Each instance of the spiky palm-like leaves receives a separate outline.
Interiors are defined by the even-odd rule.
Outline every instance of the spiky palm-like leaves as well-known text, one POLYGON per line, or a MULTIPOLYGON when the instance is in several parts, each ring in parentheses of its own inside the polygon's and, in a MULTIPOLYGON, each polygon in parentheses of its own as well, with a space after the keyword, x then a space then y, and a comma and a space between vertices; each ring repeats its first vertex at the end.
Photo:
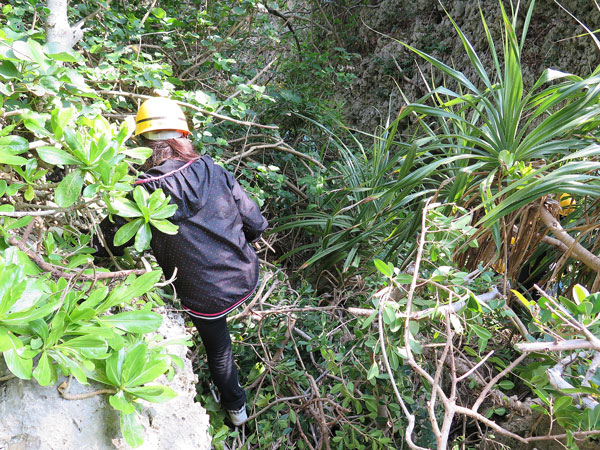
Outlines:
POLYGON ((481 246, 462 259, 474 266, 481 262, 491 263, 498 258, 512 255, 506 273, 513 278, 541 238, 539 223, 534 205, 539 206, 553 195, 564 192, 577 196, 599 196, 598 171, 600 167, 600 147, 594 134, 600 119, 600 73, 598 69, 585 78, 547 68, 530 89, 526 90, 523 83, 521 54, 535 2, 530 4, 519 40, 516 33, 516 10, 510 19, 500 1, 504 30, 503 52, 499 55, 482 12, 481 17, 493 63, 493 70, 490 74, 467 37, 456 24, 452 22, 477 75, 477 80, 470 80, 466 75, 408 44, 402 44, 445 74, 445 86, 435 88, 427 95, 407 108, 403 114, 417 113, 422 131, 448 155, 474 155, 457 162, 444 192, 444 200, 463 204, 474 209, 486 231, 478 236, 481 246))

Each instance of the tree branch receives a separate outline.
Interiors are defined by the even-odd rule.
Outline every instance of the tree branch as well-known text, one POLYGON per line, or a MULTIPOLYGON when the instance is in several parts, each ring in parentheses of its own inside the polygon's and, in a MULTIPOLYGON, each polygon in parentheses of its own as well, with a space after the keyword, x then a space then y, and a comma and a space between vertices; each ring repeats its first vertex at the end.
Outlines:
POLYGON ((15 246, 25 253, 31 260, 43 270, 52 274, 55 276, 70 279, 77 277, 84 280, 112 279, 117 278, 125 278, 132 274, 141 275, 147 272, 147 271, 143 269, 116 271, 118 272, 96 272, 94 275, 84 274, 80 271, 69 273, 62 270, 53 265, 46 262, 42 257, 27 249, 22 241, 17 240, 14 236, 10 236, 8 239, 9 244, 15 246))
POLYGON ((542 205, 539 210, 540 212, 540 217, 548 229, 555 235, 557 239, 569 249, 572 249, 572 254, 583 263, 590 268, 599 273, 600 273, 600 258, 595 255, 586 249, 565 231, 558 220, 542 205))
MULTIPOLYGON (((209 111, 186 102, 176 101, 176 103, 204 114, 226 121, 250 127, 254 127, 268 129, 277 130, 280 128, 275 125, 264 125, 253 122, 244 121, 236 119, 213 112, 209 111)), ((95 92, 100 95, 103 94, 116 96, 121 95, 126 97, 146 99, 153 98, 153 96, 132 93, 120 91, 104 90, 99 90, 95 92)))
POLYGON ((548 342, 516 343, 515 347, 522 352, 529 353, 535 352, 562 351, 585 350, 595 350, 600 351, 600 346, 596 345, 596 344, 584 339, 575 339, 571 340, 548 342))

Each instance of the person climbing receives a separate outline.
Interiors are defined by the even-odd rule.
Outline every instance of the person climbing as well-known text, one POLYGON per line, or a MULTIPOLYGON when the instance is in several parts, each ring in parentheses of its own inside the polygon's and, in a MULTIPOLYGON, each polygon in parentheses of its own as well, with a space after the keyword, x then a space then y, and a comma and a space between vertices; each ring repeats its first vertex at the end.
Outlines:
MULTIPOLYGON (((143 167, 145 172, 134 182, 152 192, 160 188, 178 208, 175 214, 169 220, 179 227, 177 235, 167 235, 153 228, 151 247, 158 263, 168 279, 176 271, 176 278, 173 283, 181 303, 197 330, 205 347, 211 377, 219 392, 221 405, 228 413, 233 425, 241 425, 247 418, 245 392, 239 383, 226 316, 250 297, 255 291, 259 277, 258 257, 250 244, 259 239, 268 224, 255 202, 251 200, 232 174, 214 163, 209 155, 198 155, 188 137, 190 133, 184 113, 178 104, 169 98, 149 98, 139 107, 136 117, 135 136, 141 136, 144 145, 153 149, 152 155, 143 167)), ((113 224, 108 217, 99 225, 108 247, 118 255, 122 253, 127 244, 117 247, 112 245, 114 234, 126 220, 116 216, 113 224)), ((100 245, 95 245, 100 256, 105 256, 108 252, 100 245)))

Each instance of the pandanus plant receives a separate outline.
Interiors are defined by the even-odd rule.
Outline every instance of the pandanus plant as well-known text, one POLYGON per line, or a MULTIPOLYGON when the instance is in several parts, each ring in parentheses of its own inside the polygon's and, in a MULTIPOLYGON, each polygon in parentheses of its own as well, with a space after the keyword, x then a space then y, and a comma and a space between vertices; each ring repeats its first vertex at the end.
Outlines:
MULTIPOLYGON (((481 18, 492 61, 491 70, 487 69, 466 35, 450 18, 467 54, 476 79, 405 43, 405 47, 425 60, 444 75, 444 85, 431 88, 427 95, 406 107, 402 115, 416 115, 423 135, 447 157, 460 155, 451 171, 439 172, 442 180, 439 198, 446 202, 454 202, 473 210, 475 224, 482 227, 476 238, 479 244, 458 256, 459 262, 473 268, 481 263, 493 265, 509 279, 517 280, 524 265, 538 248, 537 267, 549 267, 548 248, 540 250, 539 243, 570 254, 588 266, 595 275, 600 269, 599 261, 571 235, 585 232, 591 244, 599 211, 595 200, 600 194, 599 174, 600 162, 597 127, 600 119, 600 65, 587 78, 549 68, 544 71, 529 89, 524 86, 521 57, 535 2, 531 1, 518 38, 516 29, 519 4, 513 8, 510 18, 501 1, 499 5, 503 22, 503 49, 499 53, 482 11, 481 18), (560 216, 559 196, 567 194, 588 206, 560 216), (561 217, 563 225, 577 225, 569 230, 561 230, 561 217), (547 235, 550 228, 557 238, 547 235)), ((594 289, 598 290, 600 281, 598 276, 594 289)), ((561 258, 561 267, 567 259, 561 258)))

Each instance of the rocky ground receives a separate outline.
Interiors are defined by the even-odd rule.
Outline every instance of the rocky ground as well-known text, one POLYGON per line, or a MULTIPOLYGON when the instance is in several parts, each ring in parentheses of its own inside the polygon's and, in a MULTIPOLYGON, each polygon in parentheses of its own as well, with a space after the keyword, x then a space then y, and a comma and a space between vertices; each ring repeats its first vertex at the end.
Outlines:
MULTIPOLYGON (((121 437, 118 413, 110 406, 106 394, 80 400, 69 401, 62 398, 55 386, 42 387, 35 382, 14 378, 0 383, 0 450, 58 450, 73 449, 102 450, 130 448, 121 437)), ((158 379, 158 383, 170 386, 178 393, 178 397, 166 403, 160 404, 145 403, 141 419, 145 429, 145 440, 140 449, 167 450, 210 449, 211 438, 208 433, 209 418, 202 406, 195 402, 197 376, 193 372, 190 360, 186 357, 187 347, 175 346, 170 350, 185 361, 184 371, 178 370, 171 382, 164 376, 158 379)), ((163 312, 164 321, 158 332, 166 338, 182 337, 186 333, 183 319, 179 314, 163 312)), ((69 393, 74 394, 92 391, 106 387, 94 383, 84 386, 73 380, 70 384, 69 393)), ((5 367, 0 367, 0 374, 7 372, 5 367)))

